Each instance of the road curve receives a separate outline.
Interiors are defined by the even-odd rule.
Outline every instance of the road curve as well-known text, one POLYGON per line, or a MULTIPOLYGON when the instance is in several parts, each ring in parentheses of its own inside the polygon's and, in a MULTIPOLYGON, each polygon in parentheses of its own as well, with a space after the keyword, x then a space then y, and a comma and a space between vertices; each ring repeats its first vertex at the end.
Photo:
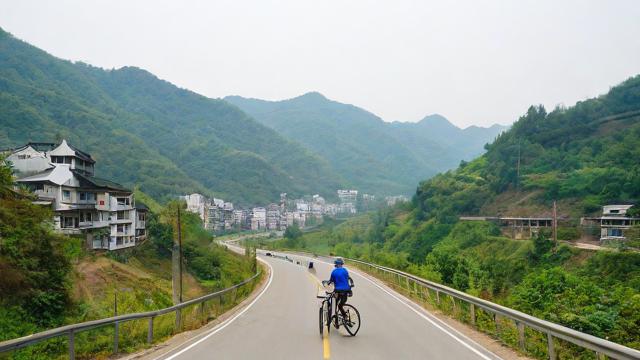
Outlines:
POLYGON ((399 359, 500 359, 495 355, 438 320, 416 305, 407 304, 407 300, 385 286, 380 285, 351 270, 355 283, 354 296, 348 301, 359 309, 362 319, 362 327, 355 338, 334 330, 323 341, 318 330, 318 279, 327 279, 333 266, 314 258, 315 271, 310 273, 305 266, 297 265, 297 259, 303 264, 304 259, 289 255, 293 262, 260 255, 261 260, 265 261, 272 269, 272 276, 263 292, 247 307, 238 314, 205 333, 156 358, 165 360, 184 359, 399 359))

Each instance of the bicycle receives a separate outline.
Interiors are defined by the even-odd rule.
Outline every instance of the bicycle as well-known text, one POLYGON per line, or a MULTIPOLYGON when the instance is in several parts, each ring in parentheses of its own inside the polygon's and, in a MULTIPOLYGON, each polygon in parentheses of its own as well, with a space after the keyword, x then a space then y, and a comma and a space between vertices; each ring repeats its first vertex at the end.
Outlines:
MULTIPOLYGON (((344 304, 343 307, 345 313, 344 317, 334 303, 335 291, 325 291, 326 296, 318 295, 317 298, 323 299, 322 303, 319 309, 319 331, 321 336, 323 335, 325 324, 328 332, 330 332, 331 324, 333 320, 335 328, 339 328, 339 324, 342 323, 348 333, 352 336, 356 336, 361 324, 359 311, 352 304, 344 304)), ((323 281, 322 284, 326 286, 327 281, 323 281)))

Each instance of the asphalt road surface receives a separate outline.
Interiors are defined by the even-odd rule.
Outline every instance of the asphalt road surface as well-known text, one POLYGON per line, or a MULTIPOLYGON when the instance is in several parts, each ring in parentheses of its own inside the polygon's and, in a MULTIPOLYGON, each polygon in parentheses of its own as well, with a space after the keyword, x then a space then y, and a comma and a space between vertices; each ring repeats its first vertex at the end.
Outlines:
POLYGON ((309 271, 304 263, 305 259, 289 255, 293 262, 259 255, 272 268, 272 275, 265 288, 252 303, 227 321, 157 358, 166 360, 173 359, 497 359, 500 358, 446 325, 419 307, 410 303, 393 291, 370 280, 351 270, 351 277, 355 280, 354 296, 349 299, 349 303, 357 307, 361 316, 361 329, 355 338, 333 328, 328 336, 320 337, 318 319, 319 300, 315 297, 319 292, 318 279, 328 279, 333 266, 313 258, 315 271, 309 271))

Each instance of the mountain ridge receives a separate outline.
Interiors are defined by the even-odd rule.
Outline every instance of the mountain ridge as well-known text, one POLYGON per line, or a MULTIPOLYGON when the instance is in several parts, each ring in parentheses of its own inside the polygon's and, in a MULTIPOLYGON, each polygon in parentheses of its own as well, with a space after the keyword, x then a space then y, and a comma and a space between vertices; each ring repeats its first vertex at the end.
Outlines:
POLYGON ((330 99, 315 90, 293 98, 275 101, 247 98, 236 95, 223 98, 284 136, 302 143, 309 150, 324 158, 353 185, 368 193, 410 194, 419 180, 454 167, 462 160, 469 160, 483 151, 483 145, 502 131, 503 127, 460 129, 438 114, 428 115, 418 123, 387 122, 375 114, 351 104, 345 104, 330 99), (343 155, 350 152, 358 156, 350 158, 343 155))
POLYGON ((274 202, 283 190, 295 195, 316 192, 330 197, 343 181, 324 160, 310 153, 301 146, 259 123, 235 107, 220 99, 212 99, 178 87, 144 70, 134 67, 106 70, 82 63, 59 59, 2 31, 0 38, 0 148, 11 148, 30 141, 52 141, 58 137, 65 137, 73 144, 91 153, 98 162, 96 170, 98 174, 130 186, 137 185, 155 197, 168 199, 185 192, 199 192, 246 204, 274 202))

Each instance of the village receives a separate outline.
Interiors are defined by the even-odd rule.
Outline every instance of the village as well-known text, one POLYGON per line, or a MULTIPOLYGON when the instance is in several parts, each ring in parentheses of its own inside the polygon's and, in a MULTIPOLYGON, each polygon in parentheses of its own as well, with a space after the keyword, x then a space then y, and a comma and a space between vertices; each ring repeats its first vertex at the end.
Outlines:
MULTIPOLYGON (((179 197, 187 203, 187 210, 199 215, 203 222, 206 229, 218 233, 248 230, 253 231, 284 231, 288 227, 295 224, 301 228, 319 223, 326 216, 333 218, 343 218, 353 216, 362 211, 373 210, 378 203, 375 195, 367 194, 359 194, 358 190, 350 189, 340 189, 336 191, 338 203, 329 203, 319 194, 305 196, 295 199, 289 199, 286 193, 281 193, 279 203, 273 203, 263 206, 257 206, 245 209, 236 208, 233 203, 216 198, 208 198, 200 194, 190 194, 179 197)), ((401 201, 408 201, 407 197, 401 196, 389 196, 384 198, 384 204, 392 206, 401 201)))
MULTIPOLYGON (((149 209, 143 204, 136 201, 133 191, 115 182, 94 176, 96 163, 90 154, 71 145, 64 139, 57 143, 41 143, 31 142, 19 147, 2 151, 12 165, 17 184, 31 190, 35 195, 33 203, 51 208, 55 214, 52 220, 54 230, 59 233, 85 237, 87 248, 97 250, 117 250, 136 246, 146 239, 146 217, 149 209)), ((338 203, 330 203, 318 194, 290 200, 285 192, 281 194, 279 203, 272 203, 265 206, 257 206, 246 209, 236 208, 233 203, 216 198, 208 198, 198 193, 179 197, 187 203, 187 210, 199 215, 205 228, 215 233, 242 231, 282 231, 296 223, 301 228, 321 222, 324 216, 342 218, 356 215, 362 211, 369 211, 382 204, 390 206, 409 199, 403 195, 386 197, 380 202, 374 195, 361 193, 352 189, 341 189, 336 192, 338 203)))

